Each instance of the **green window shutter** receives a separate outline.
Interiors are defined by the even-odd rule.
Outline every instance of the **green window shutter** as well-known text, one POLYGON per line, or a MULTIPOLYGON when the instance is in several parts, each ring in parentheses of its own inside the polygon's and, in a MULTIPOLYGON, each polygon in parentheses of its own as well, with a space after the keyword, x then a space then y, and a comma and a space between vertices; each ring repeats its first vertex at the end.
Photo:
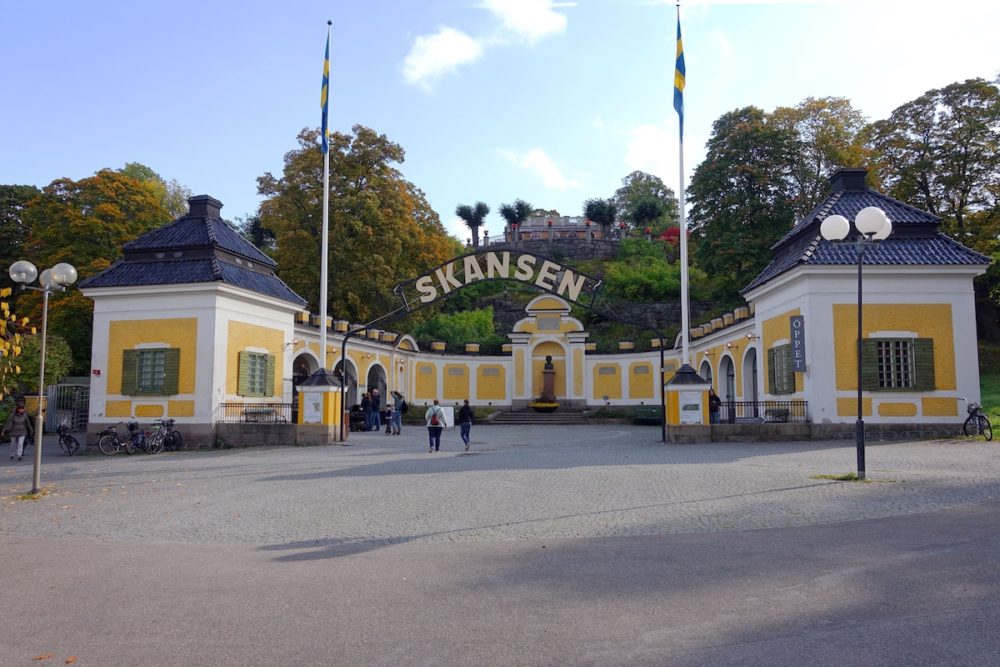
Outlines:
POLYGON ((270 354, 266 356, 265 396, 274 396, 275 392, 274 382, 275 368, 275 356, 270 354))
POLYGON ((866 339, 862 341, 862 389, 868 391, 877 391, 883 388, 879 387, 878 373, 878 339, 866 339))
POLYGON ((238 384, 237 395, 245 396, 249 394, 250 357, 250 353, 240 351, 238 358, 238 384))
POLYGON ((931 391, 935 389, 935 371, 933 345, 933 338, 918 338, 913 340, 914 366, 914 390, 919 391, 931 391))
POLYGON ((768 392, 771 394, 776 394, 777 392, 775 372, 775 348, 771 348, 767 350, 768 374, 768 392))
POLYGON ((163 393, 167 395, 176 395, 179 391, 179 372, 180 350, 176 348, 164 349, 164 370, 163 393))
POLYGON ((137 386, 138 350, 123 350, 122 374, 121 391, 121 395, 135 395, 137 392, 137 386))
POLYGON ((781 354, 783 358, 783 365, 784 373, 782 378, 778 379, 782 393, 794 393, 795 387, 794 372, 792 369, 792 353, 791 344, 780 347, 775 354, 781 354))

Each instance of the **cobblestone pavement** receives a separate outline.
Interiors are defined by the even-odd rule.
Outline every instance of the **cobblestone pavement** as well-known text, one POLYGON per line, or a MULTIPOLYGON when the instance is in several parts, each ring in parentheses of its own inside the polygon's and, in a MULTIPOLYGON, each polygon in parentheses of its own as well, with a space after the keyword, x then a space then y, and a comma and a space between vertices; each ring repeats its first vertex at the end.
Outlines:
POLYGON ((46 448, 41 477, 47 496, 29 503, 15 497, 31 487, 31 460, 0 466, 0 535, 15 537, 69 537, 151 542, 201 543, 370 545, 412 542, 479 542, 716 532, 798 526, 895 516, 1000 499, 1000 445, 976 440, 870 443, 867 447, 868 483, 843 483, 814 477, 854 471, 854 442, 662 445, 658 428, 619 426, 553 427, 476 426, 471 453, 462 452, 457 430, 444 433, 444 451, 428 454, 424 428, 407 428, 399 438, 378 433, 350 434, 350 446, 266 448, 106 457, 99 453, 69 458, 46 448))

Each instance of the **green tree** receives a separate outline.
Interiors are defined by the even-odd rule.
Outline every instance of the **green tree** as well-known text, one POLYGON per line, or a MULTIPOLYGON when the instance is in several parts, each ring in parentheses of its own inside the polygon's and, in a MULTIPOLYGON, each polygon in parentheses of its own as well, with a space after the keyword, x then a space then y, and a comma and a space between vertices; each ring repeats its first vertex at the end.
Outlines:
POLYGON ((704 161, 697 167, 689 188, 691 208, 691 228, 697 244, 694 253, 699 267, 718 281, 722 296, 731 296, 753 279, 771 261, 770 247, 790 229, 794 220, 788 172, 792 161, 791 152, 796 146, 794 134, 788 129, 769 122, 764 112, 756 107, 745 107, 725 114, 715 121, 704 161))
POLYGON ((475 205, 458 205, 454 213, 464 221, 469 228, 472 234, 472 238, 473 248, 479 248, 479 229, 484 223, 486 217, 490 211, 488 205, 481 201, 477 201, 475 205))
POLYGON ((657 224, 662 221, 662 217, 665 211, 665 204, 660 200, 653 197, 644 197, 634 201, 629 216, 638 232, 644 234, 648 228, 649 233, 655 233, 662 230, 656 230, 657 224))
MULTIPOLYGON (((146 232, 170 222, 170 215, 152 190, 135 179, 117 171, 101 170, 93 176, 76 181, 57 178, 24 208, 23 220, 30 231, 24 254, 42 270, 63 261, 75 265, 81 280, 104 270, 121 255, 121 246, 146 232)), ((89 373, 91 348, 93 304, 74 287, 50 297, 49 330, 67 341, 73 350, 74 372, 89 373)), ((19 294, 18 308, 36 322, 42 319, 40 296, 33 291, 19 294)))
POLYGON ((275 248, 275 234, 269 229, 264 227, 259 214, 255 214, 242 217, 238 217, 235 222, 235 226, 237 230, 245 239, 264 252, 268 254, 272 254, 275 248))
POLYGON ((480 309, 463 311, 449 314, 439 313, 413 329, 413 335, 420 340, 429 341, 443 341, 452 349, 460 349, 468 342, 476 342, 485 345, 497 345, 500 339, 495 332, 492 306, 480 309))
POLYGON ((0 185, 0 267, 3 273, 3 279, 0 284, 12 285, 6 271, 12 263, 25 258, 23 247, 29 231, 23 219, 23 212, 27 204, 41 192, 36 187, 27 185, 0 185))
POLYGON ((28 318, 17 316, 11 309, 9 298, 12 293, 11 288, 0 288, 0 401, 13 393, 17 388, 20 382, 22 372, 21 359, 23 353, 24 333, 34 333, 28 326, 28 318))
POLYGON ((126 166, 118 171, 131 177, 149 186, 167 211, 171 219, 180 218, 188 212, 188 200, 192 195, 190 189, 174 180, 168 182, 148 166, 133 162, 125 165, 126 166))
MULTIPOLYGON (((352 127, 353 134, 333 133, 330 139, 329 282, 328 302, 330 313, 352 321, 369 321, 399 305, 392 291, 394 285, 446 261, 460 252, 461 245, 447 234, 422 192, 404 178, 394 165, 403 163, 405 153, 398 144, 362 125, 352 127)), ((318 130, 303 130, 298 136, 298 147, 285 155, 283 172, 279 178, 267 173, 258 178, 258 193, 266 197, 259 209, 261 225, 275 235, 274 259, 278 262, 280 275, 291 288, 308 300, 311 309, 318 309, 322 227, 323 155, 317 148, 318 130)))
MULTIPOLYGON (((28 335, 23 337, 21 356, 19 360, 20 368, 20 375, 17 383, 19 393, 37 393, 40 367, 40 352, 41 338, 40 333, 36 335, 28 335)), ((63 338, 49 334, 47 338, 45 362, 45 385, 55 384, 69 374, 74 365, 73 355, 70 346, 63 338)))
POLYGON ((600 226, 602 233, 602 238, 609 238, 611 228, 615 221, 617 216, 617 207, 613 199, 607 199, 593 198, 584 201, 584 213, 585 217, 600 226))
POLYGON ((863 166, 869 163, 869 152, 864 143, 865 118, 847 99, 834 97, 818 98, 809 97, 794 107, 779 107, 770 114, 770 123, 795 135, 794 150, 790 151, 791 163, 790 171, 792 204, 797 219, 805 216, 828 196, 829 178, 837 169, 863 166))
POLYGON ((894 197, 922 208, 942 218, 945 231, 967 245, 983 252, 990 253, 1000 230, 1000 90, 996 84, 982 79, 971 79, 928 92, 894 110, 888 119, 874 123, 869 129, 871 144, 878 158, 888 192, 894 197))
POLYGON ((516 242, 516 234, 514 230, 520 227, 532 214, 532 206, 527 202, 521 199, 517 199, 511 204, 501 204, 499 208, 500 215, 511 229, 513 238, 516 242))
POLYGON ((666 228, 677 225, 679 218, 677 197, 673 190, 665 185, 659 177, 640 171, 635 171, 622 179, 622 186, 617 190, 612 198, 621 221, 627 225, 642 230, 646 225, 651 226, 656 234, 662 233, 666 228), (638 202, 650 199, 658 200, 662 205, 661 215, 654 219, 644 219, 640 224, 632 217, 638 202))

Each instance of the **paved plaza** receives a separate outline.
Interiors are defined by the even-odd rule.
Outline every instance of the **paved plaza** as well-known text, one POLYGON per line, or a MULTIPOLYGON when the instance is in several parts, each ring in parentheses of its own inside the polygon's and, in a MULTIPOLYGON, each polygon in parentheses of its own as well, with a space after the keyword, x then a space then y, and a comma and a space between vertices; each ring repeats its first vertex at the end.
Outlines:
POLYGON ((41 480, 49 494, 35 501, 16 498, 31 486, 31 460, 0 466, 0 554, 13 578, 0 591, 9 618, 20 618, 0 633, 0 665, 59 664, 72 655, 81 665, 296 664, 594 664, 1000 664, 995 628, 1000 616, 1000 530, 1000 445, 973 440, 868 443, 868 483, 844 483, 816 477, 854 470, 854 441, 663 445, 659 428, 609 425, 580 427, 476 426, 471 452, 463 452, 456 430, 446 431, 441 453, 427 453, 425 429, 410 426, 399 437, 353 432, 348 446, 264 448, 106 457, 99 454, 67 458, 47 444, 41 480))

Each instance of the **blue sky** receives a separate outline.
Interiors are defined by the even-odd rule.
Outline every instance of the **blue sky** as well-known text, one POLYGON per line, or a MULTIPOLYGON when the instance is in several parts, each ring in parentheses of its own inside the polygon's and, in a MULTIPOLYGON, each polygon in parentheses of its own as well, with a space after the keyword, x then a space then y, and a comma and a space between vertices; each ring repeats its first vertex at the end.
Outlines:
MULTIPOLYGON (((679 189, 677 119, 672 107, 675 21, 675 4, 644 0, 407 0, 215 2, 211 0, 47 2, 0 0, 0 56, 5 103, 0 105, 0 183, 44 185, 59 177, 79 178, 137 161, 199 193, 221 199, 227 219, 253 214, 259 202, 255 179, 267 171, 278 175, 300 129, 320 126, 319 93, 327 19, 334 21, 331 54, 331 128, 345 131, 358 122, 386 135, 406 150, 403 175, 423 190, 449 230, 464 240, 468 232, 452 215, 457 204, 484 200, 492 209, 486 228, 496 234, 501 228, 498 205, 519 198, 566 215, 579 215, 585 198, 610 196, 629 172, 638 169, 659 175, 674 190, 679 189)), ((996 3, 860 0, 856 2, 683 2, 682 19, 687 69, 685 159, 687 179, 701 160, 713 121, 726 111, 752 104, 769 111, 814 96, 845 96, 872 121, 928 90, 972 77, 995 78, 1000 72, 1000 9, 996 3)))

